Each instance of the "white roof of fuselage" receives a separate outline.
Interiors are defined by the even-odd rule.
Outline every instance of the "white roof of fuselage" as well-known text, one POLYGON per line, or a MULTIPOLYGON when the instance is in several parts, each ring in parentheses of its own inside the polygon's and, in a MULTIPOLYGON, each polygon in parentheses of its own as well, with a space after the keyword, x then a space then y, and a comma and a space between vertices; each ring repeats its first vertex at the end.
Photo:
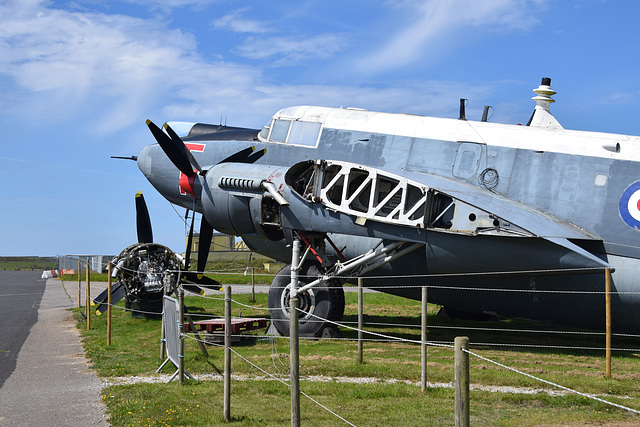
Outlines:
POLYGON ((437 140, 475 142, 493 146, 518 148, 537 151, 541 151, 626 160, 640 161, 640 137, 637 136, 525 126, 430 117, 407 114, 384 113, 350 108, 332 108, 312 106, 287 107, 274 115, 274 119, 296 120, 323 123, 323 127, 327 128, 404 136, 437 140))

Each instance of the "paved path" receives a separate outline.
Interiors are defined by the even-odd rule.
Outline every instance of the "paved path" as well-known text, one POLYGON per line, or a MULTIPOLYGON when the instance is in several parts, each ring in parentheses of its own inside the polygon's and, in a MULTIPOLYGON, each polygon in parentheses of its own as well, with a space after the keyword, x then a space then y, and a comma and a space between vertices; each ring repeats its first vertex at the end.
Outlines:
MULTIPOLYGON (((37 313, 37 319, 20 350, 15 369, 0 388, 0 426, 52 426, 75 425, 80 426, 97 425, 108 426, 100 396, 101 382, 90 368, 85 358, 78 331, 70 312, 65 309, 77 306, 77 284, 70 282, 62 282, 56 279, 48 279, 37 313)), ((23 281, 26 290, 32 285, 33 277, 25 275, 23 281)))
POLYGON ((4 271, 0 272, 0 388, 15 369, 18 354, 32 327, 36 323, 38 316, 38 307, 45 289, 45 281, 39 278, 42 273, 26 271, 4 271))
MULTIPOLYGON (((85 357, 76 325, 68 308, 77 307, 78 289, 77 282, 62 282, 57 279, 40 280, 42 272, 18 271, 0 271, 0 426, 69 425, 108 425, 100 395, 101 381, 90 368, 85 357)), ((91 294, 94 298, 106 287, 106 283, 91 283, 91 294)), ((233 285, 233 293, 251 293, 251 285, 233 285)), ((256 293, 267 293, 269 285, 255 285, 256 293)), ((82 281, 82 298, 84 298, 85 285, 82 281)), ((345 288, 347 292, 357 288, 345 288)), ((206 293, 223 294, 215 291, 206 293)))

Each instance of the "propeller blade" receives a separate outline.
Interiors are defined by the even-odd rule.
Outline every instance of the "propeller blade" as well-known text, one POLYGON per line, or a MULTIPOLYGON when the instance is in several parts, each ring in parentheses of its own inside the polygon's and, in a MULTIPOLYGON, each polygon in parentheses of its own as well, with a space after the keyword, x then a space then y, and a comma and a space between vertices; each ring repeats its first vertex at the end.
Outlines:
MULTIPOLYGON (((108 305, 106 303, 108 299, 108 291, 106 288, 101 294, 96 297, 93 301, 96 307, 95 314, 100 315, 108 309, 108 305)), ((112 288, 112 296, 111 301, 113 306, 122 299, 125 295, 125 289, 123 285, 118 281, 112 288)))
POLYGON ((184 288, 183 289, 196 294, 204 295, 205 291, 201 288, 198 286, 194 284, 183 283, 180 285, 184 288))
POLYGON ((226 158, 219 162, 219 164, 224 163, 239 163, 244 162, 244 161, 255 149, 254 145, 250 147, 246 148, 226 158))
POLYGON ((153 238, 151 224, 147 206, 141 191, 135 195, 136 217, 136 221, 138 240, 139 243, 153 243, 153 238))
POLYGON ((209 289, 218 290, 222 290, 221 284, 217 281, 206 276, 199 274, 196 272, 182 272, 181 277, 181 282, 188 282, 193 284, 197 284, 201 286, 209 289))
POLYGON ((191 152, 186 146, 182 140, 169 125, 165 122, 164 129, 165 129, 176 146, 180 146, 184 147, 184 153, 187 157, 191 165, 201 174, 203 173, 203 170, 191 152))
POLYGON ((201 223, 199 239, 198 256, 197 264, 198 278, 202 275, 206 268, 206 264, 211 243, 213 234, 213 227, 211 226, 203 215, 201 219, 201 223))
POLYGON ((189 151, 181 140, 177 141, 172 139, 152 122, 148 119, 146 123, 156 140, 167 156, 178 169, 187 176, 191 177, 195 174, 192 166, 186 153, 189 151))
POLYGON ((266 154, 266 148, 265 148, 252 153, 252 154, 247 157, 242 163, 246 163, 250 164, 254 163, 259 159, 266 154))
POLYGON ((190 255, 191 257, 192 243, 194 226, 195 216, 195 212, 194 210, 193 214, 190 228, 187 242, 187 246, 185 256, 185 270, 189 270, 191 262, 191 260, 190 255))

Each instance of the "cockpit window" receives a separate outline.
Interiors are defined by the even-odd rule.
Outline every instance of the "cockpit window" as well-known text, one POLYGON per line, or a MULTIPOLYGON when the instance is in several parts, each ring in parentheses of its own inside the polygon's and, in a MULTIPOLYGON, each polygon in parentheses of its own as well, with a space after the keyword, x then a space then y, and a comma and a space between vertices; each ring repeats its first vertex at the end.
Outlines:
POLYGON ((319 123, 297 121, 292 124, 291 132, 289 136, 288 143, 315 147, 320 132, 321 124, 319 123))
POLYGON ((322 123, 316 122, 296 121, 281 119, 275 119, 271 122, 263 127, 259 134, 259 139, 264 142, 277 142, 310 147, 315 147, 318 141, 322 127, 322 123))
POLYGON ((291 125, 291 121, 285 120, 274 120, 270 140, 277 142, 285 142, 291 125))
POLYGON ((264 141, 268 140, 268 138, 271 127, 270 125, 265 125, 262 129, 259 134, 259 138, 264 141))

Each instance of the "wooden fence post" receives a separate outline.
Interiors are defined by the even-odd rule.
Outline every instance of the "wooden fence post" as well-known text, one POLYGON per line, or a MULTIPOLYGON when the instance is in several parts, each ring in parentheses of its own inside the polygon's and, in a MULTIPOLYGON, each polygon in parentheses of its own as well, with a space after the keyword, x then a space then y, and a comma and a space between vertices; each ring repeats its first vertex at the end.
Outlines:
POLYGON ((427 337, 427 287, 423 285, 422 290, 421 325, 421 389, 423 392, 427 390, 427 343, 426 345, 427 337))
POLYGON ((81 307, 81 281, 80 277, 81 273, 81 266, 80 257, 78 257, 77 277, 78 277, 78 309, 82 308, 81 307))
POLYGON ((469 427, 470 423, 469 401, 470 397, 469 392, 470 381, 469 376, 469 353, 467 352, 469 344, 469 337, 456 337, 454 342, 455 350, 455 427, 469 427))
POLYGON ((606 267, 605 274, 605 289, 606 295, 605 299, 606 307, 606 375, 607 378, 611 378, 611 355, 612 339, 611 316, 612 316, 611 309, 611 269, 606 267))
POLYGON ((112 315, 112 279, 111 275, 112 271, 112 264, 110 261, 108 264, 108 282, 107 305, 107 345, 109 346, 111 345, 111 341, 112 315))
POLYGON ((224 419, 227 423, 231 420, 230 413, 230 407, 231 363, 231 353, 230 349, 231 343, 231 286, 227 285, 225 289, 225 318, 224 341, 224 391, 223 389, 224 397, 224 419))
POLYGON ((358 282, 358 357, 359 363, 363 363, 363 310, 363 278, 358 277, 358 282))
POLYGON ((290 373, 291 399, 291 427, 300 427, 301 422, 300 405, 299 363, 299 317, 297 313, 298 305, 298 299, 297 292, 300 264, 300 250, 301 244, 299 238, 295 238, 293 243, 291 271, 290 298, 290 373))
POLYGON ((91 313, 90 298, 90 268, 89 261, 87 258, 86 267, 86 299, 85 297, 87 324, 87 330, 90 330, 91 326, 91 316, 90 311, 91 313))
POLYGON ((254 302, 256 301, 255 296, 255 267, 252 267, 251 270, 251 275, 252 293, 252 300, 250 301, 254 302))

